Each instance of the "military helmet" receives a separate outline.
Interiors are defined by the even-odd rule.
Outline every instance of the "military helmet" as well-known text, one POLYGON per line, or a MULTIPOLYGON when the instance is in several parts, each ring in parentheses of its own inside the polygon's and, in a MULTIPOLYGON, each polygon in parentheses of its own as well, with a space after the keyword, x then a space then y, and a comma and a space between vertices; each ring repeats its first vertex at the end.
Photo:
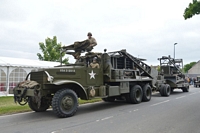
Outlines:
POLYGON ((92 33, 90 32, 88 32, 87 36, 92 36, 92 33))
POLYGON ((93 61, 97 61, 97 57, 95 57, 94 56, 93 61))

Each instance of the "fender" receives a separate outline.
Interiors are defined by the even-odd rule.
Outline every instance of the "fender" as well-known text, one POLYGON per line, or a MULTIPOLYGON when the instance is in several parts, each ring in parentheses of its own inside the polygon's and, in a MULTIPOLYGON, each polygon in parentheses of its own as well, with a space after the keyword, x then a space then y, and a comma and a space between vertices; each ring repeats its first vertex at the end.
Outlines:
POLYGON ((75 81, 71 80, 59 80, 57 81, 52 81, 54 82, 51 84, 58 85, 73 84, 76 84, 77 85, 81 88, 85 95, 86 99, 88 98, 87 92, 86 91, 84 87, 79 83, 75 81))

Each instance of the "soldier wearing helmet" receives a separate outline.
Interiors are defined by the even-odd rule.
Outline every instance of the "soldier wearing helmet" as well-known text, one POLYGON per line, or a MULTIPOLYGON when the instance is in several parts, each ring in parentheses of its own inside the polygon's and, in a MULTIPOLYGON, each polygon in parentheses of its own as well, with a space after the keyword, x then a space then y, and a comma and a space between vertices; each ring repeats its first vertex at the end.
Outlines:
POLYGON ((90 32, 88 32, 87 37, 88 35, 88 39, 90 43, 90 46, 86 49, 88 52, 92 50, 94 46, 98 45, 97 44, 96 40, 93 36, 92 38, 92 33, 90 32))
POLYGON ((94 57, 93 60, 94 61, 90 63, 89 67, 94 68, 99 68, 100 67, 98 63, 97 62, 97 57, 94 57))

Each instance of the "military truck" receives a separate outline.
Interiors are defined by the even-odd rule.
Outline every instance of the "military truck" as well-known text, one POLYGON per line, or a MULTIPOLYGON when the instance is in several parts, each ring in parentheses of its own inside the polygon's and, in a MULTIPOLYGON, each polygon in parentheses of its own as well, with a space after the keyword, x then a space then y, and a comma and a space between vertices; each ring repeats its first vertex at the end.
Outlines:
MULTIPOLYGON (((73 64, 63 65, 57 66, 53 68, 39 69, 33 70, 29 73, 24 81, 19 83, 13 90, 14 96, 15 101, 21 105, 25 105, 27 103, 32 110, 38 112, 42 112, 47 110, 51 105, 53 110, 58 117, 68 117, 72 116, 77 112, 78 106, 78 98, 85 100, 89 100, 95 98, 102 98, 106 102, 111 102, 118 100, 125 99, 128 103, 137 104, 143 101, 146 102, 151 100, 152 90, 160 91, 162 96, 169 96, 170 92, 171 82, 165 79, 168 77, 159 74, 157 70, 143 62, 146 60, 135 57, 123 50, 111 52, 107 52, 105 49, 103 53, 96 53, 89 50, 84 56, 80 56, 80 53, 87 51, 87 47, 89 42, 85 41, 82 43, 75 43, 74 45, 70 45, 63 48, 63 52, 72 55, 76 58, 76 62, 73 64), (89 67, 91 62, 95 57, 99 64, 100 68, 93 68, 89 67), (69 50, 73 50, 75 52, 70 52, 69 50)), ((177 83, 174 87, 172 83, 172 88, 177 87, 177 83)), ((166 69, 163 66, 162 69, 166 69)))
POLYGON ((200 87, 200 76, 198 76, 197 75, 196 80, 194 83, 194 87, 200 87))
MULTIPOLYGON (((189 92, 189 85, 185 80, 185 76, 181 71, 181 70, 183 67, 183 60, 181 59, 176 59, 172 58, 169 56, 162 56, 164 57, 157 59, 160 61, 160 65, 161 73, 159 74, 163 75, 166 83, 167 85, 168 83, 171 89, 168 90, 168 94, 174 91, 174 89, 182 89, 183 92, 189 92)), ((161 95, 163 95, 162 91, 161 93, 160 91, 161 95)))

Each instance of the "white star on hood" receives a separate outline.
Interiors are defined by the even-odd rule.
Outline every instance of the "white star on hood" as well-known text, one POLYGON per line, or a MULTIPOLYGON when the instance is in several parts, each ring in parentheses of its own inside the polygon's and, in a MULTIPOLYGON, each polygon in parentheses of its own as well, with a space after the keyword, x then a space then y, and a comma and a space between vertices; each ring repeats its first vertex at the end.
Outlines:
POLYGON ((90 74, 89 72, 90 78, 90 79, 94 78, 95 80, 95 75, 97 74, 93 72, 93 69, 90 74))

